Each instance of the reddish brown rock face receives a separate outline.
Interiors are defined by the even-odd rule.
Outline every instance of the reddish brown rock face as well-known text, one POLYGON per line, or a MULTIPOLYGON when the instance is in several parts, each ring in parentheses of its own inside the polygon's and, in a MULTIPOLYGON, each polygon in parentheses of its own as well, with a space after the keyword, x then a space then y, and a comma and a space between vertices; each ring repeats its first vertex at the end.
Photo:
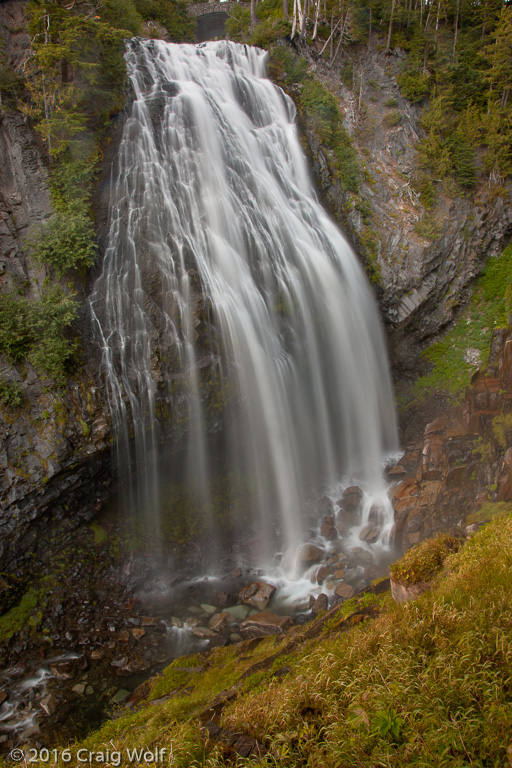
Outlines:
POLYGON ((409 446, 395 468, 388 473, 389 480, 398 480, 391 493, 395 512, 394 540, 398 550, 405 550, 414 544, 439 532, 463 532, 465 517, 488 501, 512 501, 512 430, 506 431, 500 445, 493 431, 493 420, 512 411, 512 333, 501 330, 494 333, 489 367, 475 375, 461 405, 453 408, 426 426, 423 439, 409 446))
POLYGON ((267 605, 270 599, 276 590, 276 587, 265 582, 260 581, 256 581, 239 591, 239 600, 243 603, 251 606, 260 610, 263 610, 267 605))
POLYGON ((247 618, 240 626, 240 632, 243 639, 251 639, 257 637, 261 637, 274 634, 279 634, 289 628, 292 623, 292 619, 288 616, 278 616, 269 612, 263 612, 247 618))

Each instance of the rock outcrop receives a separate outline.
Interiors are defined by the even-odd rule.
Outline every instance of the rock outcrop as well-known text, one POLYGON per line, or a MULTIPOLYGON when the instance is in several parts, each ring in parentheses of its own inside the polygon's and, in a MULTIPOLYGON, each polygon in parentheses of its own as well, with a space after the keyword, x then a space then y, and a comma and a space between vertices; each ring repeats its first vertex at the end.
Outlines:
POLYGON ((400 479, 391 491, 395 512, 394 538, 398 549, 403 550, 440 532, 463 532, 467 517, 488 502, 512 501, 512 332, 500 329, 494 333, 489 364, 486 369, 475 374, 462 404, 452 408, 426 426, 423 438, 409 446, 396 466, 389 473, 390 479, 400 479))
POLYGON ((481 270, 488 258, 499 255, 512 236, 512 209, 506 197, 512 190, 509 184, 504 194, 483 184, 474 195, 449 197, 439 184, 438 200, 432 211, 427 211, 414 188, 414 178, 418 171, 417 144, 425 135, 420 122, 421 109, 402 97, 395 78, 400 70, 402 53, 391 56, 376 52, 368 54, 366 48, 347 52, 343 65, 353 65, 354 80, 361 84, 357 95, 344 85, 338 71, 331 70, 323 61, 311 61, 314 72, 336 97, 343 115, 344 126, 349 132, 366 170, 359 192, 361 206, 333 172, 333 160, 319 142, 306 117, 303 123, 312 157, 313 173, 327 204, 341 224, 360 255, 371 266, 376 278, 376 293, 389 333, 391 354, 396 374, 409 376, 418 370, 418 350, 454 318, 457 308, 468 299, 471 281, 481 270), (429 224, 420 228, 417 223, 429 224))
MULTIPOLYGON (((52 539, 61 539, 82 521, 92 519, 109 493, 113 478, 110 457, 110 417, 98 382, 97 365, 87 347, 87 332, 79 325, 76 329, 82 338, 83 364, 80 371, 62 388, 40 378, 28 363, 14 366, 0 357, 0 377, 3 381, 22 385, 22 403, 18 408, 0 404, 0 557, 4 573, 22 567, 34 558, 40 547, 47 547, 52 539)), ((52 214, 48 174, 38 143, 23 114, 3 106, 0 110, 0 151, 2 158, 0 169, 0 291, 11 291, 24 287, 28 298, 39 297, 44 277, 44 271, 32 262, 24 242, 31 228, 52 214)), ((30 40, 26 31, 25 2, 7 1, 0 5, 0 27, 7 64, 19 71, 28 57, 30 40)), ((82 317, 82 326, 89 322, 82 317)))

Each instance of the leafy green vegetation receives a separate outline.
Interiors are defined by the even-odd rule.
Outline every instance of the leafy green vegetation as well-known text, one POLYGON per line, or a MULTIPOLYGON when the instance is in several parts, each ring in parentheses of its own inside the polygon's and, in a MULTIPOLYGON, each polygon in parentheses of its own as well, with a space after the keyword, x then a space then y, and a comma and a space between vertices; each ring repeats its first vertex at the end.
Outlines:
POLYGON ((475 284, 472 298, 468 310, 460 316, 453 327, 442 340, 428 347, 423 355, 432 365, 431 372, 417 380, 415 388, 418 395, 430 390, 443 389, 455 394, 468 385, 475 368, 474 358, 469 355, 472 351, 478 355, 480 362, 484 363, 489 349, 492 333, 495 328, 507 327, 512 310, 512 245, 508 245, 500 256, 489 260, 475 284))
POLYGON ((66 212, 58 213, 32 233, 30 244, 32 255, 37 262, 53 269, 57 277, 62 277, 69 269, 77 267, 90 267, 94 262, 96 251, 95 236, 93 222, 86 212, 82 211, 72 212, 66 212))
POLYGON ((0 293, 0 353, 6 356, 13 363, 27 357, 38 371, 53 378, 59 383, 64 383, 68 364, 73 354, 75 346, 65 335, 66 330, 70 327, 77 314, 77 303, 73 293, 66 293, 58 284, 44 290, 39 300, 31 301, 14 293, 0 293))
POLYGON ((176 661, 153 681, 147 699, 136 711, 126 712, 71 748, 97 750, 104 744, 121 751, 138 747, 172 749, 173 764, 185 768, 218 768, 229 765, 253 765, 254 757, 233 756, 231 749, 200 734, 200 718, 214 702, 221 711, 219 725, 227 730, 256 738, 268 750, 262 764, 276 768, 319 766, 330 768, 377 765, 449 768, 468 765, 487 767, 505 765, 512 727, 512 637, 508 612, 512 595, 512 516, 493 520, 447 558, 432 590, 413 602, 397 605, 387 596, 381 603, 378 617, 341 632, 331 615, 329 631, 321 632, 322 619, 316 619, 317 635, 309 628, 311 640, 304 637, 304 627, 296 627, 282 639, 271 637, 259 643, 224 648, 176 661), (286 663, 291 668, 287 675, 272 675, 286 663))
POLYGON ((9 407, 17 407, 21 405, 23 397, 23 390, 20 384, 16 382, 10 382, 0 379, 0 403, 9 407))
POLYGON ((41 594, 34 589, 30 589, 22 597, 18 605, 10 609, 7 613, 0 617, 0 643, 5 642, 27 625, 34 629, 38 621, 38 616, 36 609, 41 609, 41 605, 44 601, 41 594))

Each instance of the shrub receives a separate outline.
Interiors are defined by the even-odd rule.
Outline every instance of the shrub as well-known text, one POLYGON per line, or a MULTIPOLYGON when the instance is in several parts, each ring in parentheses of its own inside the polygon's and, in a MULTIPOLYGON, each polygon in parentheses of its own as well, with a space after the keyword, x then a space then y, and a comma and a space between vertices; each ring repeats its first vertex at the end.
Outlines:
POLYGON ((389 127, 395 127, 401 123, 402 117, 402 113, 398 110, 394 110, 385 114, 384 119, 384 123, 389 127))
POLYGON ((31 324, 31 305, 26 299, 13 292, 0 293, 0 354, 4 354, 9 360, 14 361, 22 359, 28 351, 33 341, 33 334, 31 324))
POLYGON ((91 266, 94 262, 96 251, 93 223, 85 211, 69 211, 65 213, 59 212, 47 222, 41 225, 32 233, 29 243, 32 255, 37 262, 53 269, 59 278, 71 268, 91 266))
POLYGON ((390 567, 390 572, 394 580, 403 584, 416 584, 422 582, 429 582, 440 572, 447 557, 461 547, 461 541, 447 534, 442 534, 434 538, 422 542, 411 549, 398 561, 390 567))
POLYGON ((400 87, 403 96, 412 102, 417 102, 422 101, 428 93, 430 82, 430 76, 427 74, 421 74, 415 71, 405 71, 397 77, 397 81, 400 87))
POLYGON ((22 404, 23 390, 21 386, 18 382, 10 382, 0 379, 0 402, 4 405, 10 407, 16 407, 22 404))

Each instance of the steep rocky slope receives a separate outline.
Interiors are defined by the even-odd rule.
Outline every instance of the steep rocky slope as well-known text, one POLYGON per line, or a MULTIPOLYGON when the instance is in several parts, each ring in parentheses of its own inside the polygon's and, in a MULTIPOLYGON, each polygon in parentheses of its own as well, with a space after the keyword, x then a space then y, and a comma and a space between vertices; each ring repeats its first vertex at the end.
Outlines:
POLYGON ((418 368, 418 352, 456 316, 457 309, 468 299, 472 280, 481 270, 488 258, 499 255, 512 236, 512 207, 507 197, 483 184, 473 193, 449 197, 442 190, 433 211, 426 211, 413 184, 418 171, 417 143, 425 134, 420 121, 422 108, 402 97, 396 79, 404 53, 397 51, 390 55, 375 51, 369 54, 366 49, 349 49, 341 63, 331 68, 324 62, 310 56, 310 68, 338 99, 344 121, 366 170, 359 194, 365 206, 354 204, 353 196, 346 193, 332 171, 332 160, 310 130, 307 134, 313 157, 313 170, 327 203, 341 222, 360 255, 370 264, 376 261, 378 278, 376 293, 388 330, 393 364, 397 377, 414 375, 418 368), (369 249, 365 236, 366 219, 376 237, 369 249), (349 87, 343 83, 343 73, 349 71, 349 87), (415 225, 423 222, 428 226, 417 227, 422 234, 415 231, 415 225))
MULTIPOLYGON (((84 311, 81 326, 76 329, 83 339, 85 366, 62 388, 50 380, 40 378, 28 362, 13 366, 5 359, 0 359, 0 376, 2 381, 22 385, 22 401, 20 407, 0 404, 0 554, 3 572, 9 572, 32 558, 39 546, 49 546, 41 534, 50 530, 57 524, 62 532, 93 516, 107 495, 112 478, 110 463, 109 416, 101 395, 96 363, 88 349, 87 319, 84 311)), ((30 297, 38 298, 45 274, 28 256, 25 240, 32 227, 52 215, 47 168, 35 135, 26 117, 20 112, 5 105, 0 108, 0 285, 0 291, 11 291, 23 287, 30 297)), ((7 64, 20 73, 28 56, 30 41, 26 32, 25 3, 5 1, 0 7, 0 27, 7 64)))

